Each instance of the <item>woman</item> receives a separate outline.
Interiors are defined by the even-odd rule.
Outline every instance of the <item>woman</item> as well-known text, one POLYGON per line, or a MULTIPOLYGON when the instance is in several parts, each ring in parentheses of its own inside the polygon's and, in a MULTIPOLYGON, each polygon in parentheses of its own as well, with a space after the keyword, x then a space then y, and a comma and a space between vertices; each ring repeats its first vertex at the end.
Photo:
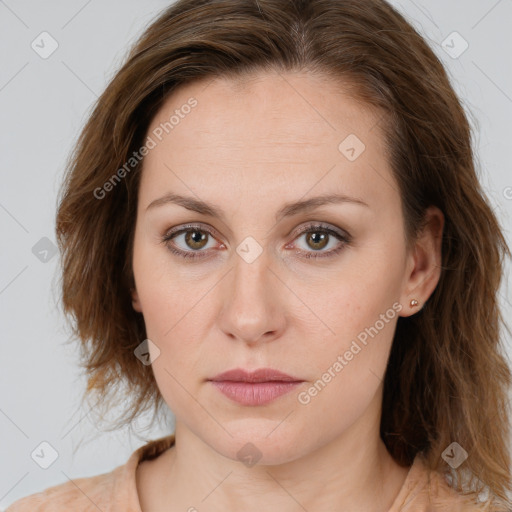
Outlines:
POLYGON ((89 377, 88 393, 108 408, 124 383, 130 401, 117 427, 133 421, 143 409, 167 406, 176 416, 175 433, 147 443, 111 473, 66 482, 16 502, 7 510, 100 510, 150 512, 162 510, 328 510, 377 511, 506 510, 510 505, 509 415, 506 395, 512 379, 502 351, 497 293, 508 247, 476 177, 467 118, 442 66, 420 35, 386 2, 379 0, 180 0, 149 26, 98 102, 78 142, 60 198, 56 229, 63 258, 63 300, 65 311, 72 315, 89 377))

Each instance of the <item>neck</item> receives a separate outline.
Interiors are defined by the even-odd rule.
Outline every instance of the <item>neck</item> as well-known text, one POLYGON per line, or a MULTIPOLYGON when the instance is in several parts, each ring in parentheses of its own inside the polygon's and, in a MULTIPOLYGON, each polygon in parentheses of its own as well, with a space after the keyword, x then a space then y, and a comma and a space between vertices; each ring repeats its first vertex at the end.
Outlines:
MULTIPOLYGON (((158 495, 155 510, 200 510, 205 507, 211 511, 243 510, 249 512, 264 510, 286 512, 296 512, 300 510, 314 510, 319 512, 337 510, 384 512, 390 508, 403 484, 409 469, 401 467, 392 459, 379 435, 379 417, 368 417, 364 415, 342 434, 326 440, 315 438, 315 433, 304 433, 303 441, 294 451, 290 460, 277 464, 258 464, 248 467, 239 461, 222 455, 180 422, 176 422, 175 445, 159 458, 159 470, 155 471, 160 484, 153 484, 153 495, 158 495)), ((244 444, 231 441, 239 447, 244 444)))

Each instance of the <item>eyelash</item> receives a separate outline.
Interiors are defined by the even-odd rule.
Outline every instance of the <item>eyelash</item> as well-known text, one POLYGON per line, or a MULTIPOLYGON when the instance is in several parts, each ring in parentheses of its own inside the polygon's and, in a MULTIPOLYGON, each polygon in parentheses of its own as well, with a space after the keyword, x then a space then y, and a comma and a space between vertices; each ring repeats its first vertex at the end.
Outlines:
MULTIPOLYGON (((345 247, 351 243, 351 237, 346 233, 339 232, 320 224, 313 224, 301 229, 296 238, 304 234, 311 233, 324 233, 333 236, 342 243, 336 248, 326 252, 318 251, 316 255, 314 251, 295 251, 298 253, 305 253, 302 257, 308 259, 312 258, 317 259, 333 257, 340 253, 345 247)), ((185 259, 194 259, 207 257, 201 254, 207 252, 202 250, 194 251, 183 251, 172 246, 169 242, 178 235, 192 231, 197 231, 205 233, 214 238, 216 237, 213 232, 198 225, 186 225, 180 229, 167 232, 162 239, 162 243, 174 254, 185 259)))

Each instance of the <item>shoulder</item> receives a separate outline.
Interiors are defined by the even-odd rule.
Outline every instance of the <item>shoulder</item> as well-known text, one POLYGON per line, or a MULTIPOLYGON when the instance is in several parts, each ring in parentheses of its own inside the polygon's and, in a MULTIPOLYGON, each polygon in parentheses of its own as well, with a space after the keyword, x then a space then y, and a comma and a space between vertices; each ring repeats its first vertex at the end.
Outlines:
POLYGON ((169 435, 162 438, 150 441, 133 452, 125 464, 119 466, 110 472, 89 477, 75 478, 63 483, 48 488, 43 491, 21 498, 10 505, 5 512, 99 512, 126 512, 130 510, 137 510, 139 504, 136 481, 136 468, 144 461, 154 459, 174 444, 174 435, 169 435))
POLYGON ((440 472, 430 470, 422 456, 418 454, 410 470, 405 482, 389 512, 445 512, 511 512, 506 507, 488 502, 479 502, 475 495, 463 495, 451 486, 447 478, 440 472))
POLYGON ((440 472, 430 472, 430 485, 429 489, 431 502, 436 505, 436 511, 443 512, 510 512, 509 509, 497 503, 488 501, 482 502, 477 501, 476 495, 464 495, 458 492, 453 488, 449 484, 445 477, 440 472))
POLYGON ((108 510, 114 477, 116 471, 96 476, 74 479, 48 488, 43 491, 21 498, 12 504, 7 508, 6 512, 45 512, 75 511, 85 512, 102 510, 106 512, 108 510))

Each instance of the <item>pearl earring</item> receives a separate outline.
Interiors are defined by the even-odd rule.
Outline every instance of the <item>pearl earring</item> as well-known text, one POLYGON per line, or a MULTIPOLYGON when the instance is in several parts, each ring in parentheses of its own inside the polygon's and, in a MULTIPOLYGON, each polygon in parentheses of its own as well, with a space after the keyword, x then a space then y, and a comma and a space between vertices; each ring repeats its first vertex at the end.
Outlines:
POLYGON ((410 306, 413 307, 414 307, 418 306, 419 302, 415 299, 412 299, 410 302, 410 306))

